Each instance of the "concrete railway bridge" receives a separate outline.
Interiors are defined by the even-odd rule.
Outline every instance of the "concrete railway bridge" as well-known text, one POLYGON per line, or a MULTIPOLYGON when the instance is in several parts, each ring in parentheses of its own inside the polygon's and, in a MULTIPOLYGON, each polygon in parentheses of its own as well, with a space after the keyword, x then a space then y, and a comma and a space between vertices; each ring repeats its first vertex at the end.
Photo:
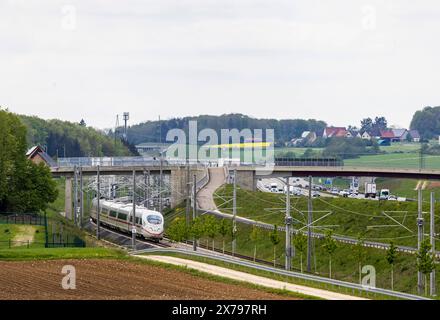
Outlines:
MULTIPOLYGON (((75 158, 75 161, 58 162, 58 166, 51 168, 52 176, 57 177, 65 177, 66 211, 66 217, 72 218, 72 202, 71 198, 72 184, 76 168, 81 168, 82 176, 96 176, 99 169, 100 175, 116 175, 130 176, 134 171, 141 176, 145 171, 152 175, 161 173, 169 176, 171 193, 170 198, 171 207, 175 207, 184 200, 187 192, 187 185, 193 181, 193 176, 196 175, 197 185, 200 187, 206 184, 209 179, 208 168, 219 166, 214 162, 181 161, 157 160, 147 160, 127 158, 108 158, 99 161, 91 160, 97 158, 75 158)), ((257 187, 257 181, 262 178, 285 177, 353 177, 378 177, 401 178, 431 180, 440 180, 440 170, 422 169, 380 168, 374 168, 339 166, 281 166, 265 167, 257 165, 242 164, 242 165, 231 164, 226 166, 229 171, 236 170, 237 178, 237 184, 244 189, 255 191, 257 187)))

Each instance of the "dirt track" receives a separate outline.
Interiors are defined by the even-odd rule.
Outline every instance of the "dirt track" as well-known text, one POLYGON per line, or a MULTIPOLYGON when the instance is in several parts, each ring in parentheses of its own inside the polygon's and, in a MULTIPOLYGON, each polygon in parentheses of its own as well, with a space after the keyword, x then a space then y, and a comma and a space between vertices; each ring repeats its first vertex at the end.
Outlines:
POLYGON ((61 260, 10 262, 0 261, 0 299, 152 299, 281 299, 286 297, 240 286, 227 284, 198 277, 175 270, 124 261, 95 259, 93 260, 61 260), (64 290, 61 286, 63 275, 60 271, 64 265, 75 265, 77 278, 76 283, 77 290, 64 290))

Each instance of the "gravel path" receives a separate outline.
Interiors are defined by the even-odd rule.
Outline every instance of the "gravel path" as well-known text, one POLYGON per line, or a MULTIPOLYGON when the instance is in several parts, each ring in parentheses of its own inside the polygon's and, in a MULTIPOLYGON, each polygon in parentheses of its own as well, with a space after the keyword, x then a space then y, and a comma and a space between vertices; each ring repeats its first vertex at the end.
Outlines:
POLYGON ((270 288, 281 289, 285 289, 294 292, 329 300, 365 300, 365 299, 358 297, 337 293, 325 290, 308 287, 289 283, 271 279, 225 268, 203 263, 196 261, 167 256, 145 255, 147 256, 137 256, 147 259, 183 266, 212 274, 229 278, 236 280, 244 281, 270 288))

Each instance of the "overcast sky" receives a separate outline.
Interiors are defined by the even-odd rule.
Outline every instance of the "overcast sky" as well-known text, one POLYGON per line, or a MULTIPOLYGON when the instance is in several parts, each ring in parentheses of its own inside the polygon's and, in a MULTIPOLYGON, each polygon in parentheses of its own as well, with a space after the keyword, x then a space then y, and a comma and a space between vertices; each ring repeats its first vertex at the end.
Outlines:
POLYGON ((413 112, 427 105, 440 105, 440 2, 436 0, 383 0, 379 1, 329 0, 109 0, 60 1, 38 0, 0 0, 0 104, 17 113, 34 114, 44 118, 59 118, 74 121, 84 118, 89 125, 106 128, 114 126, 116 115, 129 110, 132 124, 151 119, 190 115, 238 112, 261 118, 318 118, 335 125, 359 124, 360 118, 382 114, 393 124, 404 127, 409 125, 413 112))

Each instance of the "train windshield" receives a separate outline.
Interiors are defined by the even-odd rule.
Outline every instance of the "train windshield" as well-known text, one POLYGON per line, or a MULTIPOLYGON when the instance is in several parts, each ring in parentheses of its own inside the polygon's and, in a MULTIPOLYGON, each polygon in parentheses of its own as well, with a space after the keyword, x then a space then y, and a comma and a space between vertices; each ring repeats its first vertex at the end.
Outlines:
POLYGON ((147 218, 148 223, 153 224, 161 224, 162 222, 162 217, 158 215, 148 215, 147 218))

